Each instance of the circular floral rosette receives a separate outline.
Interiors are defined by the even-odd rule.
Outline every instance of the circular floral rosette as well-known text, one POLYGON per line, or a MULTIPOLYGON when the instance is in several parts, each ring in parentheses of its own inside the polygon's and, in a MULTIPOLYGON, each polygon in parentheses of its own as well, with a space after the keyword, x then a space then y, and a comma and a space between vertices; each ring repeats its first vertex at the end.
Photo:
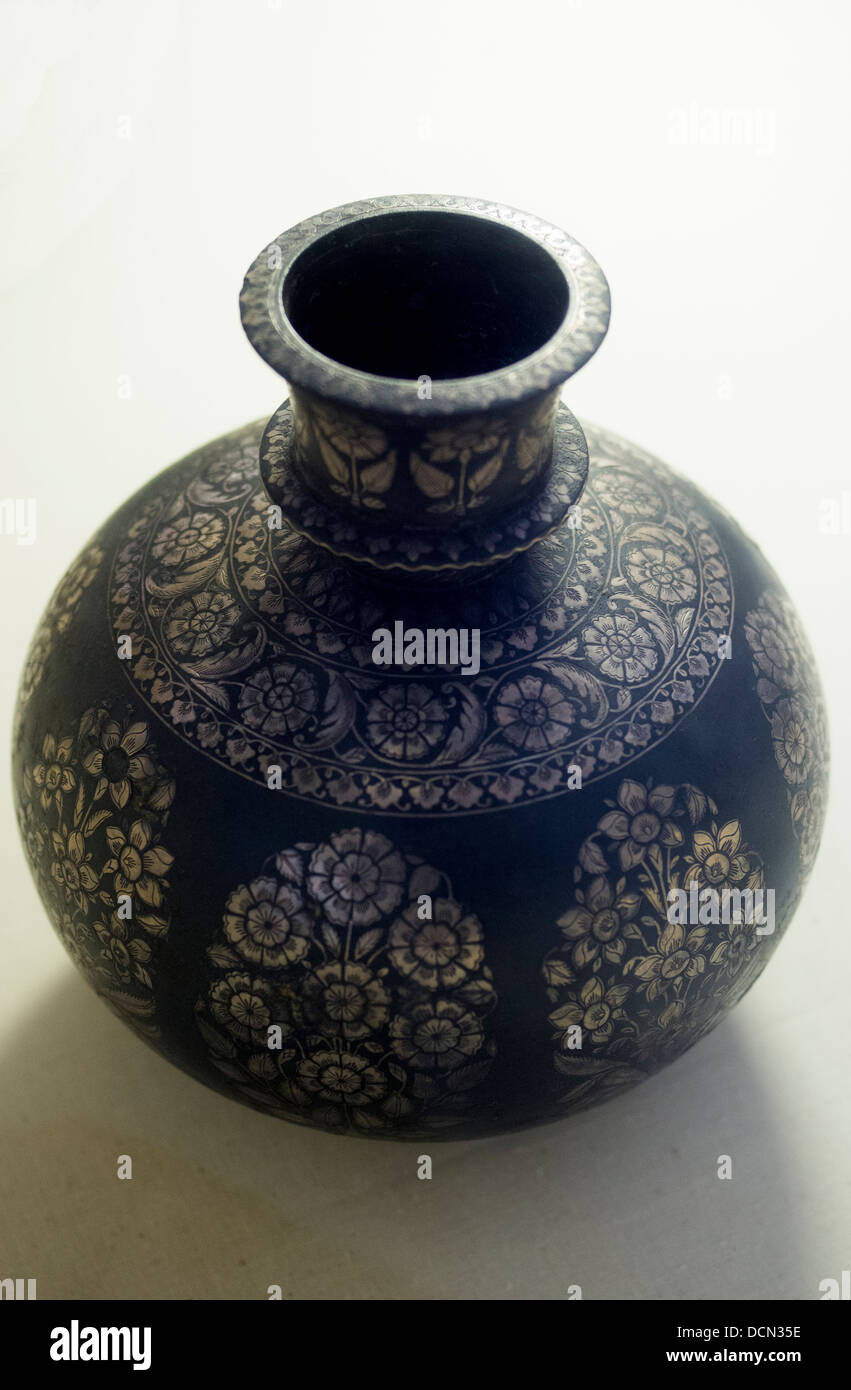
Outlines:
POLYGON ((568 1107, 584 1106, 637 1081, 695 1043, 735 1004, 760 972, 776 935, 759 932, 765 920, 763 861, 747 843, 739 819, 722 820, 712 799, 692 784, 672 786, 627 780, 620 783, 616 797, 578 851, 573 898, 557 921, 562 941, 544 958, 543 977, 551 1007, 555 1069, 571 1084, 558 1099, 568 1107), (697 919, 689 906, 684 913, 671 909, 677 902, 698 903, 697 919))
POLYGON ((104 708, 91 708, 83 714, 74 733, 59 737, 50 732, 43 737, 40 758, 24 770, 18 816, 25 850, 47 911, 68 952, 96 990, 123 1020, 150 1041, 158 1037, 153 990, 157 942, 168 933, 171 921, 169 873, 174 860, 164 841, 175 785, 157 757, 147 724, 128 715, 123 721, 104 708))
POLYGON ((272 1114, 334 1130, 365 1134, 428 1131, 458 1124, 470 1110, 469 1092, 486 1080, 496 1049, 486 1021, 496 1003, 480 920, 455 900, 447 877, 416 858, 402 853, 381 833, 353 827, 320 844, 301 843, 274 856, 250 882, 238 885, 227 899, 220 929, 208 951, 209 985, 195 1012, 213 1064, 254 1104, 272 1114))
POLYGON ((133 656, 123 670, 150 709, 205 755, 256 783, 266 783, 269 766, 280 768, 280 788, 289 795, 325 805, 396 815, 477 814, 561 794, 574 785, 577 766, 584 785, 658 746, 698 704, 724 664, 719 640, 733 628, 732 582, 721 544, 695 492, 651 458, 596 430, 588 430, 592 462, 576 528, 566 525, 484 585, 455 590, 450 607, 441 591, 385 589, 361 583, 330 555, 269 515, 274 510, 256 477, 257 423, 191 458, 150 495, 115 555, 110 591, 114 632, 132 639, 133 656), (479 629, 480 669, 474 676, 430 666, 382 668, 374 665, 372 633, 397 622, 420 629, 479 629))
POLYGON ((808 874, 816 856, 826 812, 829 754, 826 712, 811 649, 800 622, 789 600, 778 591, 767 590, 745 620, 745 635, 751 650, 757 691, 769 724, 775 761, 787 785, 787 797, 804 872, 808 874))

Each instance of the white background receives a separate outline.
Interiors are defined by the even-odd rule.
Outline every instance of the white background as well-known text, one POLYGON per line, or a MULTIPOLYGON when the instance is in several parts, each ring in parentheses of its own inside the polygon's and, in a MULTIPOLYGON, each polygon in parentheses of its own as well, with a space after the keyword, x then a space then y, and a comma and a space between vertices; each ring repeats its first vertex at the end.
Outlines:
POLYGON ((4 3, 1 8, 2 496, 37 498, 37 543, 0 535, 4 633, 0 654, 5 728, 28 638, 58 577, 102 519, 155 471, 208 438, 275 409, 282 386, 246 345, 236 311, 242 274, 257 251, 296 220, 348 200, 393 192, 447 192, 499 199, 558 223, 591 249, 613 285, 613 323, 605 347, 567 390, 571 408, 652 450, 710 491, 741 521, 781 572, 811 633, 830 700, 834 757, 831 811, 820 858, 799 914, 770 968, 732 1018, 677 1064, 627 1096, 558 1126, 485 1142, 436 1146, 434 1180, 416 1181, 416 1146, 334 1139, 252 1113, 205 1090, 151 1053, 94 999, 53 936, 24 866, 8 794, 1 801, 0 1276, 37 1277, 39 1297, 260 1298, 277 1282, 287 1298, 560 1299, 578 1282, 587 1298, 817 1298, 819 1281, 851 1267, 849 1152, 848 672, 851 536, 820 533, 820 502, 849 490, 849 7, 840 0, 719 0, 430 1, 179 3, 4 3), (134 1156, 133 1182, 115 1179, 116 1155, 134 1156), (734 1181, 716 1179, 720 1153, 733 1155, 734 1181))

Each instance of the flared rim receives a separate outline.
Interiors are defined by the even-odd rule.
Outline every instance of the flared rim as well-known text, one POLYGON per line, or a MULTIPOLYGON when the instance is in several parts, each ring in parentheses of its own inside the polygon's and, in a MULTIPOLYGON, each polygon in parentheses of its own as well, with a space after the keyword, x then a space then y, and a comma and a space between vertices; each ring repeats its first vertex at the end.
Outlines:
POLYGON ((558 228, 541 219, 499 203, 447 195, 395 195, 345 204, 299 223, 267 244, 249 268, 239 299, 244 330, 258 354, 290 384, 340 404, 406 416, 443 417, 489 408, 493 403, 520 401, 556 388, 586 363, 606 335, 610 311, 609 287, 601 268, 583 246, 558 228), (412 380, 374 374, 338 361, 315 348, 296 330, 285 308, 284 286, 297 259, 325 236, 356 223, 396 213, 422 212, 460 215, 499 224, 525 236, 548 254, 567 284, 567 312, 557 329, 536 351, 504 367, 477 375, 438 380, 431 398, 421 398, 412 380))

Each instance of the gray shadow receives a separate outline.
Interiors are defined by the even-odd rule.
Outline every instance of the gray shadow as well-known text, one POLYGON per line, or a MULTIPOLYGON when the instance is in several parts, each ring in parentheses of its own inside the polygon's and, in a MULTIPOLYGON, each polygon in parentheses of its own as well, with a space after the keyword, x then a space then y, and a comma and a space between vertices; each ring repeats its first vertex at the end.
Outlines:
POLYGON ((479 1142, 417 1145, 338 1138, 259 1115, 207 1090, 168 1064, 121 1025, 70 970, 33 1011, 30 1025, 8 1043, 0 1067, 1 1274, 37 1276, 43 1298, 266 1298, 269 1284, 280 1284, 284 1299, 566 1299, 571 1285, 580 1285, 584 1299, 816 1298, 816 1286, 804 1272, 806 1241, 796 1214, 796 1192, 818 1176, 793 1170, 744 1018, 731 1018, 674 1065, 626 1095, 555 1125, 479 1142), (432 1181, 417 1179, 418 1155, 427 1150, 434 1160, 432 1181), (133 1157, 133 1181, 117 1180, 117 1155, 133 1157), (717 1179, 720 1154, 733 1157, 733 1181, 717 1179))

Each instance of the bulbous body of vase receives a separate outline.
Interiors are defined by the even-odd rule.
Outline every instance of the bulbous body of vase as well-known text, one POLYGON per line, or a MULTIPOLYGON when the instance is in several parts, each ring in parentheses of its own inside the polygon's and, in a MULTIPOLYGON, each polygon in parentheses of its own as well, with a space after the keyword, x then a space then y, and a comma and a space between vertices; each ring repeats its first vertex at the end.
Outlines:
POLYGON ((715 1024, 759 975, 794 911, 818 846, 826 796, 827 732, 818 680, 802 629, 772 569, 727 514, 653 458, 599 429, 580 425, 558 401, 558 388, 601 341, 609 315, 605 280, 585 252, 557 230, 504 208, 444 197, 357 203, 296 227, 254 262, 243 292, 243 320, 255 346, 291 383, 290 401, 272 418, 222 437, 155 477, 104 525, 65 576, 46 611, 26 662, 16 719, 14 769, 21 830, 40 893, 62 941, 99 994, 147 1040, 200 1081, 274 1115, 338 1132, 377 1137, 471 1137, 558 1118, 630 1085, 684 1051, 715 1024))

